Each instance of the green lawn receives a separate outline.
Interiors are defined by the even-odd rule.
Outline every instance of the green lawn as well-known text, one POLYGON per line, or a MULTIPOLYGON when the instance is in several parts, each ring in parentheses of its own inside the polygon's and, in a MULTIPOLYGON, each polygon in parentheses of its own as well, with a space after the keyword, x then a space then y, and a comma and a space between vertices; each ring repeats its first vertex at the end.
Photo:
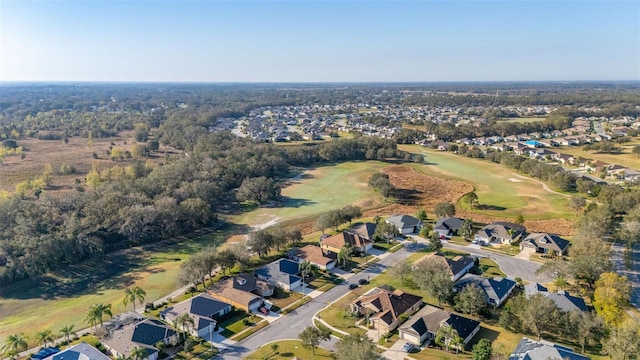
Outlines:
POLYGON ((373 287, 371 284, 352 290, 345 296, 333 303, 318 314, 320 318, 334 327, 351 334, 363 334, 367 331, 361 328, 356 326, 355 322, 360 319, 349 315, 349 304, 357 299, 361 295, 373 287))
POLYGON ((234 335, 251 326, 253 326, 262 320, 261 318, 247 314, 246 312, 240 310, 236 310, 232 313, 228 314, 222 320, 219 324, 219 327, 226 329, 221 332, 221 335, 228 338, 234 335))
POLYGON ((331 359, 331 352, 322 348, 315 349, 315 356, 310 349, 309 351, 303 347, 301 341, 293 340, 288 340, 284 341, 279 341, 274 344, 278 344, 277 355, 272 349, 271 344, 265 345, 248 355, 245 359, 267 359, 271 360, 284 359, 291 359, 293 358, 315 360, 327 360, 331 359))
POLYGON ((484 257, 479 259, 480 268, 483 272, 483 275, 490 278, 497 277, 507 277, 500 269, 496 262, 490 259, 484 257))
POLYGON ((272 297, 267 300, 272 303, 279 308, 282 309, 287 306, 302 298, 302 294, 295 292, 290 292, 284 291, 276 287, 274 293, 272 297))
POLYGON ((538 220, 558 218, 575 219, 574 213, 568 209, 568 198, 560 195, 547 192, 543 190, 542 185, 532 180, 517 178, 515 170, 480 159, 475 159, 430 149, 417 145, 399 145, 400 149, 414 153, 425 155, 426 164, 417 164, 413 165, 419 170, 429 175, 458 180, 473 184, 479 199, 480 207, 471 211, 487 215, 504 218, 514 218, 525 213, 528 220, 538 220))
POLYGON ((562 146, 553 148, 553 151, 582 157, 594 160, 598 160, 612 164, 618 164, 630 167, 637 170, 640 170, 640 157, 632 153, 631 151, 634 146, 640 144, 640 138, 637 138, 628 143, 622 144, 622 153, 605 153, 587 152, 583 150, 584 145, 578 146, 562 146))
POLYGON ((387 165, 378 161, 364 161, 362 162, 349 162, 312 169, 302 174, 300 179, 293 181, 282 189, 282 195, 286 200, 284 206, 273 208, 260 208, 253 211, 230 217, 230 221, 239 224, 253 225, 260 224, 279 218, 286 219, 298 218, 330 211, 349 205, 357 205, 363 208, 370 208, 383 204, 384 199, 370 188, 367 183, 369 176, 387 165))

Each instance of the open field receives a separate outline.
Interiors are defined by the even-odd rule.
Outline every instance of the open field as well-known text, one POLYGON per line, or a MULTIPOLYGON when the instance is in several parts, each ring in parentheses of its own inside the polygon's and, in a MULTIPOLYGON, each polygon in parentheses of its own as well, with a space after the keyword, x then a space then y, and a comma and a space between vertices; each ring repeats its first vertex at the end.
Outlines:
POLYGON ((270 344, 265 345, 248 355, 245 359, 267 359, 272 360, 297 358, 298 359, 323 360, 327 360, 331 359, 330 352, 322 348, 315 349, 315 355, 313 355, 311 350, 307 350, 302 346, 302 342, 298 340, 285 340, 283 341, 279 341, 274 344, 278 344, 277 355, 272 349, 270 344))
POLYGON ((316 168, 306 171, 298 177, 290 181, 282 190, 282 195, 286 200, 282 206, 273 208, 259 208, 253 211, 227 217, 229 221, 238 224, 245 224, 251 226, 262 224, 274 219, 292 219, 321 213, 340 208, 347 205, 357 205, 363 208, 369 208, 379 206, 384 203, 382 197, 374 192, 372 188, 367 185, 368 177, 386 165, 382 162, 374 161, 350 162, 316 168))
POLYGON ((589 159, 598 160, 612 164, 617 164, 629 167, 640 171, 640 157, 632 153, 631 151, 634 146, 640 144, 640 140, 636 139, 633 141, 622 145, 622 152, 618 153, 606 153, 588 152, 583 150, 583 146, 561 146, 553 148, 553 151, 589 159))
POLYGON ((449 153, 429 149, 416 145, 399 145, 402 150, 425 155, 426 164, 415 164, 414 167, 426 174, 447 179, 452 179, 472 184, 479 198, 480 207, 473 209, 460 209, 459 214, 472 217, 475 221, 488 222, 480 220, 483 216, 488 220, 498 219, 513 220, 519 215, 523 215, 525 220, 538 221, 538 227, 543 227, 539 224, 540 220, 546 220, 556 219, 554 226, 558 226, 558 220, 565 220, 565 227, 571 228, 571 222, 575 217, 574 213, 568 207, 568 197, 544 191, 541 184, 534 181, 515 177, 513 170, 506 167, 481 160, 464 157, 449 153))
MULTIPOLYGON (((93 139, 93 145, 90 149, 87 138, 71 137, 66 145, 60 140, 40 140, 32 138, 18 140, 18 145, 23 147, 25 158, 21 160, 20 155, 7 156, 0 167, 0 190, 13 191, 18 183, 39 177, 44 171, 47 164, 51 165, 53 171, 52 176, 52 186, 45 192, 51 192, 69 190, 73 188, 75 179, 79 179, 83 182, 86 175, 94 165, 99 169, 109 168, 115 166, 126 166, 131 160, 113 162, 106 153, 113 141, 114 147, 129 150, 135 143, 132 132, 123 132, 116 138, 93 139), (64 162, 76 168, 76 172, 69 175, 61 175, 57 173, 64 162), (97 159, 92 158, 94 151, 97 155, 97 159)), ((164 155, 162 151, 167 149, 160 148, 161 152, 155 153, 151 158, 154 162, 162 159, 164 155)), ((141 158, 143 162, 149 158, 141 158)), ((175 152, 168 149, 169 153, 175 152)))
POLYGON ((132 309, 130 304, 126 309, 122 303, 123 291, 126 287, 137 285, 144 289, 147 293, 145 302, 150 302, 170 293, 178 288, 177 278, 182 262, 190 255, 209 245, 216 246, 227 238, 228 228, 192 239, 185 239, 177 243, 129 249, 107 255, 104 260, 89 261, 49 274, 42 279, 22 281, 1 289, 0 298, 0 344, 8 334, 24 332, 29 338, 30 344, 35 345, 35 332, 50 328, 56 336, 62 327, 73 324, 77 330, 87 327, 83 322, 87 309, 94 303, 112 304, 113 314, 132 309))

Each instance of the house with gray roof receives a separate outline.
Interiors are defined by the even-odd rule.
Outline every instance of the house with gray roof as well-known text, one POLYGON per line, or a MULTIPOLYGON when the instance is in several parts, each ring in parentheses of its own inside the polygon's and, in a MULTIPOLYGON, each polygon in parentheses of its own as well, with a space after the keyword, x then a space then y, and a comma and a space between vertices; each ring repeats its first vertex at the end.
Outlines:
POLYGON ((448 238, 455 235, 459 235, 459 231, 464 221, 464 219, 457 217, 446 217, 444 218, 439 218, 436 223, 434 227, 434 231, 439 233, 441 237, 445 237, 448 238))
POLYGON ((160 321, 155 319, 145 319, 136 323, 132 323, 121 328, 114 330, 101 339, 101 342, 114 357, 129 357, 131 352, 135 348, 141 347, 146 350, 147 356, 144 360, 157 360, 159 351, 155 346, 157 343, 162 342, 168 345, 174 346, 178 341, 178 335, 175 331, 160 321))
POLYGON ((524 337, 523 337, 516 347, 512 354, 510 355, 509 360, 546 360, 551 359, 574 360, 589 360, 589 357, 575 353, 572 348, 567 347, 543 340, 537 341, 524 337))
POLYGON ((208 294, 203 293, 163 310, 159 315, 167 322, 175 326, 175 322, 176 318, 183 314, 188 314, 194 321, 194 326, 188 330, 192 336, 208 339, 211 337, 212 333, 218 329, 217 319, 233 310, 231 304, 218 300, 208 294))
POLYGON ((289 291, 302 285, 302 278, 298 276, 299 270, 299 263, 286 259, 279 259, 256 270, 255 273, 256 277, 270 283, 283 289, 289 291))
POLYGON ((530 233, 520 244, 521 251, 524 247, 534 248, 539 253, 548 254, 554 252, 558 255, 564 255, 569 246, 570 242, 554 234, 542 233, 530 233))
POLYGON ((408 215, 394 215, 386 220, 386 222, 395 226, 399 230, 400 234, 406 235, 407 234, 411 234, 419 232, 422 226, 422 222, 418 219, 412 216, 408 215))
POLYGON ((525 232, 525 228, 522 226, 517 224, 506 222, 494 222, 484 227, 476 233, 474 238, 476 242, 481 242, 485 244, 494 243, 511 244, 520 240, 525 232))
POLYGON ((408 320, 399 329, 399 338, 419 346, 428 339, 433 340, 441 327, 446 325, 452 327, 463 340, 465 346, 473 338, 480 328, 480 324, 478 321, 448 312, 440 308, 430 305, 426 305, 408 320))
POLYGON ((512 293, 516 286, 516 282, 505 278, 488 278, 481 276, 468 273, 454 284, 454 291, 459 291, 470 284, 476 284, 485 294, 486 298, 486 302, 490 305, 497 307, 501 305, 508 297, 512 293))
POLYGON ((62 351, 58 352, 43 359, 44 360, 110 360, 110 358, 98 350, 94 347, 90 345, 85 342, 81 342, 62 351))
POLYGON ((524 286, 526 299, 536 294, 540 294, 554 301, 554 302, 560 311, 567 312, 577 310, 585 312, 589 311, 583 298, 570 295, 569 293, 565 291, 549 292, 547 288, 537 283, 531 283, 524 286))

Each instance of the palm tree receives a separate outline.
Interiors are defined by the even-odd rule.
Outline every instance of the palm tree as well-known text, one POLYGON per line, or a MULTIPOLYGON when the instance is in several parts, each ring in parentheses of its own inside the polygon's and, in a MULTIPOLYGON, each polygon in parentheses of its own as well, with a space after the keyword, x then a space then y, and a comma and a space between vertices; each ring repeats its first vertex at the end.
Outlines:
POLYGON ((147 356, 147 349, 143 347, 136 347, 131 350, 129 355, 132 360, 142 360, 146 358, 147 356))
POLYGON ((458 351, 461 341, 460 337, 455 329, 450 325, 442 324, 436 334, 436 343, 444 343, 447 351, 449 351, 450 346, 454 345, 458 351))
POLYGON ((5 343, 2 347, 2 352, 6 355, 11 358, 19 358, 19 352, 26 350, 28 346, 26 338, 22 333, 18 334, 14 334, 10 335, 5 339, 5 343))
POLYGON ((104 305, 103 303, 98 303, 93 305, 88 309, 87 314, 85 321, 91 326, 96 327, 97 332, 97 323, 100 323, 102 329, 104 330, 103 318, 105 314, 112 317, 111 304, 104 305))
POLYGON ((49 329, 41 331, 40 331, 36 333, 36 341, 45 347, 47 347, 48 342, 53 341, 52 333, 53 332, 49 329))
POLYGON ((176 318, 174 322, 175 327, 181 330, 181 337, 185 332, 186 334, 188 328, 195 326, 195 323, 193 318, 187 313, 183 313, 177 317, 176 318))
POLYGON ((73 332, 74 325, 66 325, 68 326, 64 326, 60 331, 60 332, 65 338, 68 344, 70 341, 70 335, 75 334, 74 330, 73 332))
POLYGON ((125 289, 125 296, 122 303, 127 306, 129 302, 133 304, 133 311, 135 312, 136 301, 139 301, 142 305, 146 296, 146 292, 138 286, 133 286, 135 287, 125 289))
POLYGON ((468 240, 472 238, 473 234, 473 220, 471 219, 465 219, 462 224, 460 230, 460 235, 466 240, 468 240))
POLYGON ((304 289, 305 283, 305 278, 310 277, 316 276, 319 270, 318 265, 312 264, 310 261, 306 260, 300 264, 299 269, 302 277, 303 295, 303 299, 305 295, 304 289))
POLYGON ((345 244, 341 249, 337 256, 337 261, 339 264, 342 263, 343 268, 346 264, 351 258, 352 250, 350 245, 349 244, 345 244))

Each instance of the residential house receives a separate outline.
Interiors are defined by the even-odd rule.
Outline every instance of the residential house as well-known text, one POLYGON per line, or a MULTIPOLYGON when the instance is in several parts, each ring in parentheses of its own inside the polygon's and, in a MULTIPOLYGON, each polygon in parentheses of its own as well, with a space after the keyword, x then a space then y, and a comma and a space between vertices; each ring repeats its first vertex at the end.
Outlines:
POLYGON ((60 352, 60 349, 56 347, 44 347, 46 348, 42 348, 36 353, 31 355, 31 360, 42 360, 46 358, 52 357, 56 353, 60 352))
POLYGON ((436 223, 434 227, 434 231, 440 234, 440 237, 450 238, 450 237, 455 235, 459 235, 459 231, 464 221, 464 219, 456 217, 446 217, 444 218, 439 218, 436 223))
POLYGON ((484 227, 475 234, 474 238, 477 242, 481 242, 487 244, 494 242, 505 244, 511 244, 521 239, 525 231, 524 227, 520 225, 507 222, 494 222, 484 227))
POLYGON ((417 264, 423 261, 432 261, 439 262, 443 264, 449 269, 449 273, 453 281, 455 282, 471 270, 475 264, 475 258, 470 256, 456 256, 453 258, 448 258, 443 255, 438 253, 434 253, 426 257, 422 260, 417 263, 417 264))
POLYGON ((589 357, 575 353, 571 348, 559 345, 548 341, 542 340, 538 341, 523 337, 516 347, 512 354, 510 355, 509 360, 545 360, 552 359, 575 360, 589 360, 589 357))
POLYGON ((216 319, 232 311, 232 304, 218 300, 210 295, 203 293, 172 306, 162 311, 160 315, 165 321, 174 326, 176 318, 183 314, 188 314, 194 321, 194 325, 189 331, 192 336, 203 338, 210 340, 210 336, 212 332, 217 330, 218 326, 216 319))
POLYGON ((422 224, 420 220, 412 216, 408 215, 394 215, 387 219, 386 222, 395 226, 399 231, 403 235, 416 233, 420 231, 422 224))
POLYGON ((463 340, 465 346, 473 338, 480 328, 480 322, 455 314, 446 311, 440 308, 430 305, 426 305, 399 328, 399 337, 403 340, 419 346, 427 340, 434 340, 439 329, 443 326, 451 326, 463 340))
POLYGON ((64 350, 56 353, 45 358, 42 360, 110 360, 110 358, 104 354, 94 347, 90 345, 85 342, 81 342, 64 350))
POLYGON ((378 329, 383 332, 390 332, 396 329, 402 321, 403 315, 410 315, 414 313, 419 309, 423 302, 420 296, 415 295, 398 290, 392 290, 381 287, 378 287, 371 290, 349 305, 352 311, 363 316, 368 316, 373 328, 378 329))
POLYGON ((373 242, 376 229, 377 225, 374 223, 366 222, 364 223, 359 223, 355 224, 352 228, 347 231, 351 233, 355 234, 362 238, 371 242, 373 242))
POLYGON ((262 296, 272 296, 274 291, 274 286, 264 281, 257 279, 255 276, 247 274, 240 274, 221 281, 207 289, 207 293, 214 298, 230 304, 234 307, 248 312, 252 312, 256 311, 264 304, 264 300, 262 296))
POLYGON ((557 255, 564 255, 570 244, 570 242, 554 234, 542 233, 531 233, 521 241, 520 246, 521 251, 524 247, 533 248, 537 251, 536 252, 545 254, 554 253, 557 255))
POLYGON ((362 236, 357 233, 346 230, 332 236, 321 238, 320 243, 320 247, 324 250, 338 254, 345 245, 350 245, 354 252, 363 254, 368 252, 373 246, 373 241, 362 236))
POLYGON ((540 284, 536 283, 531 283, 524 286, 526 299, 536 294, 540 294, 554 301, 559 310, 564 312, 568 312, 578 310, 584 312, 589 311, 583 298, 570 295, 567 291, 558 291, 554 293, 548 291, 548 289, 540 284))
POLYGON ((303 247, 291 249, 288 254, 288 258, 299 263, 307 261, 319 267, 320 269, 327 270, 334 268, 336 264, 336 255, 332 252, 324 250, 318 246, 312 245, 307 245, 303 247))
POLYGON ((544 160, 551 159, 556 153, 556 152, 542 148, 543 149, 533 149, 529 151, 529 157, 533 158, 534 159, 539 159, 544 160))
POLYGON ((575 157, 573 156, 568 154, 556 153, 553 157, 553 159, 559 162, 564 165, 568 164, 570 165, 574 165, 575 163, 575 157))
POLYGON ((508 297, 512 293, 516 286, 516 282, 505 278, 488 278, 481 276, 468 273, 455 283, 454 287, 454 291, 459 291, 469 284, 476 284, 485 294, 486 302, 490 305, 497 307, 501 305, 508 297))
POLYGON ((129 324, 119 329, 115 329, 110 333, 104 336, 101 342, 110 353, 115 357, 129 357, 133 349, 140 347, 146 349, 147 357, 143 360, 157 360, 159 351, 156 346, 159 342, 173 346, 178 342, 178 333, 160 321, 155 319, 146 319, 139 322, 129 324))
POLYGON ((625 181, 633 183, 637 183, 640 182, 640 172, 629 168, 625 168, 618 172, 617 177, 625 181))
POLYGON ((286 259, 279 259, 260 268, 255 271, 257 278, 289 291, 302 285, 302 278, 297 275, 299 272, 299 263, 286 259))

